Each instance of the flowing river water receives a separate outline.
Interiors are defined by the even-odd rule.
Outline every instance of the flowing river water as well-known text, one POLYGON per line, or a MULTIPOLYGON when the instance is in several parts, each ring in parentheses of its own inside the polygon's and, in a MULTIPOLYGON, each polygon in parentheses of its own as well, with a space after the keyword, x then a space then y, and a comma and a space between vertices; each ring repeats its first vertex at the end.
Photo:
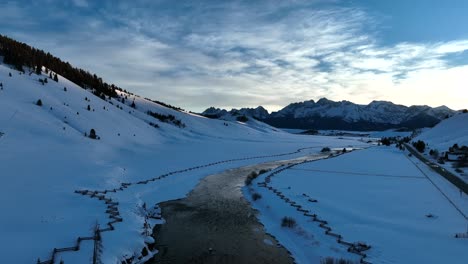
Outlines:
POLYGON ((324 158, 329 155, 317 154, 289 160, 269 162, 232 169, 216 174, 205 177, 185 198, 161 203, 162 216, 166 220, 165 224, 156 226, 154 231, 156 243, 159 253, 147 263, 282 263, 293 263, 293 259, 284 247, 280 246, 274 238, 266 233, 262 225, 256 218, 256 212, 243 196, 242 189, 246 178, 252 171, 268 170, 273 169, 285 164, 296 163, 306 160, 314 160, 324 158))

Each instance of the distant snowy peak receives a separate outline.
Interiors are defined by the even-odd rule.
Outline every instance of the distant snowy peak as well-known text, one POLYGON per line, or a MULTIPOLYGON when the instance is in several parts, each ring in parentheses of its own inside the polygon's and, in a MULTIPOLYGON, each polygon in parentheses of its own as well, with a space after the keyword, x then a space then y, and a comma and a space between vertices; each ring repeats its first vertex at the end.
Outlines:
POLYGON ((317 101, 311 100, 300 102, 292 103, 280 110, 269 114, 263 107, 251 108, 233 109, 230 111, 211 107, 204 111, 202 115, 218 118, 228 115, 232 115, 237 116, 242 115, 254 117, 276 127, 310 129, 310 128, 321 129, 344 129, 367 130, 378 130, 399 127, 418 128, 432 126, 449 116, 455 115, 456 111, 452 110, 445 106, 441 106, 433 108, 428 106, 407 106, 395 104, 388 101, 373 101, 367 105, 356 104, 349 101, 333 101, 326 98, 322 98, 317 101))
POLYGON ((441 106, 429 109, 426 111, 431 115, 439 118, 440 119, 444 119, 448 116, 452 116, 458 111, 455 111, 451 109, 444 105, 442 106, 441 106))
POLYGON ((207 109, 202 113, 205 116, 216 117, 220 117, 228 113, 229 112, 224 109, 217 108, 213 107, 211 107, 207 109))
POLYGON ((269 114, 267 110, 261 106, 256 107, 258 108, 242 108, 238 110, 236 109, 232 109, 230 112, 235 115, 242 115, 254 117, 258 119, 263 119, 268 118, 269 114))
POLYGON ((454 115, 454 111, 445 106, 441 106, 436 108, 432 108, 428 106, 415 106, 407 107, 402 105, 398 105, 387 101, 374 101, 367 105, 361 105, 346 101, 337 102, 323 98, 315 102, 312 100, 299 103, 294 103, 289 105, 277 112, 273 112, 269 118, 278 118, 285 117, 294 118, 327 117, 340 118, 347 122, 354 122, 365 121, 369 122, 397 124, 410 120, 413 118, 423 115, 441 120, 448 115, 454 115))
POLYGON ((249 108, 233 109, 228 112, 227 110, 213 107, 211 107, 205 110, 201 115, 219 118, 228 114, 235 116, 248 116, 253 117, 259 119, 265 119, 269 117, 269 114, 267 110, 261 106, 256 107, 258 108, 249 108))

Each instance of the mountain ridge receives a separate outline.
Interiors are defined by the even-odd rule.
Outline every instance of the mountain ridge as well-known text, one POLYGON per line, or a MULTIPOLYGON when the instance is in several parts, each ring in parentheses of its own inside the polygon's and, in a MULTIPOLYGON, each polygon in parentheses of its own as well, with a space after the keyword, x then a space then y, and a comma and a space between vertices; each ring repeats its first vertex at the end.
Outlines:
POLYGON ((233 115, 237 116, 242 115, 253 117, 273 126, 285 128, 314 129, 333 129, 356 130, 381 130, 391 128, 403 127, 412 128, 431 127, 447 117, 451 116, 457 112, 445 106, 433 107, 425 105, 404 106, 388 101, 379 101, 375 100, 366 105, 358 104, 345 100, 341 101, 334 101, 326 98, 322 98, 317 101, 311 100, 291 103, 280 110, 270 113, 260 106, 256 108, 245 108, 228 110, 211 107, 204 111, 203 115, 215 118, 222 118, 227 115, 233 115))

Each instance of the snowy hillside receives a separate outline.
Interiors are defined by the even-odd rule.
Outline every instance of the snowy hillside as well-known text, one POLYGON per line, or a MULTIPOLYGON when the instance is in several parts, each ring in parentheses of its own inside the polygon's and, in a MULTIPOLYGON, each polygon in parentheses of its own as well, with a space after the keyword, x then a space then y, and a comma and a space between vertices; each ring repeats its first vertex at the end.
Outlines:
MULTIPOLYGON (((216 120, 172 109, 136 96, 120 92, 118 97, 103 99, 59 76, 57 83, 43 71, 40 76, 26 69, 26 73, 21 73, 2 63, 0 67, 0 167, 2 183, 0 187, 0 210, 2 214, 0 221, 0 244, 2 248, 2 263, 33 263, 50 259, 53 248, 74 247, 78 237, 90 237, 97 222, 103 229, 110 222, 107 206, 93 194, 89 195, 82 190, 126 190, 107 193, 102 198, 118 202, 118 216, 111 216, 122 221, 113 223, 115 230, 102 233, 104 248, 102 255, 103 263, 115 263, 140 252, 144 245, 145 237, 141 235, 145 218, 140 209, 143 203, 152 206, 159 202, 183 197, 206 175, 232 168, 265 161, 292 158, 318 152, 323 147, 367 146, 368 144, 351 139, 340 139, 329 137, 303 137, 280 131, 255 120, 245 122, 216 120), (97 139, 88 138, 92 129, 96 132, 97 139), (130 188, 125 183, 135 183, 130 188), (23 246, 28 241, 27 251, 23 246)), ((88 263, 92 255, 92 242, 82 241, 79 252, 62 252, 55 261, 62 259, 67 263, 88 263)))
POLYGON ((446 151, 450 147, 457 143, 460 146, 468 146, 468 113, 461 113, 449 118, 442 121, 437 125, 435 127, 424 132, 415 139, 417 140, 421 140, 429 144, 433 148, 438 149, 442 151, 446 151))

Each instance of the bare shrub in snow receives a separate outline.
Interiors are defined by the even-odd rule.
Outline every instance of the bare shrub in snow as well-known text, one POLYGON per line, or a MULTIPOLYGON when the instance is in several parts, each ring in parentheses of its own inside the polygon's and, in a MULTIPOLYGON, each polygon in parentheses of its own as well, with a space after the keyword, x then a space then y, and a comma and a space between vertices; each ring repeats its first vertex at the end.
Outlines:
POLYGON ((332 150, 328 147, 324 147, 324 149, 323 147, 321 151, 322 153, 326 152, 330 152, 332 150))
POLYGON ((254 171, 250 173, 247 177, 245 181, 246 186, 247 185, 250 185, 255 178, 258 177, 258 174, 254 171))
POLYGON ((263 197, 258 193, 253 193, 252 195, 252 199, 255 201, 260 199, 263 197))

